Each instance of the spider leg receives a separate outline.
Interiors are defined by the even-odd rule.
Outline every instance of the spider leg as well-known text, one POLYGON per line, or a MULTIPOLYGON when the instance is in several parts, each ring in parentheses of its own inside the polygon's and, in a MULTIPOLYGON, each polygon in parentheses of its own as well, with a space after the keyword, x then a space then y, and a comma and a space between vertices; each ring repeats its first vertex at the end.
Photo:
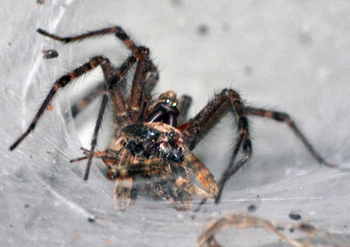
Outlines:
POLYGON ((214 99, 209 102, 206 107, 199 112, 196 116, 178 127, 184 134, 187 139, 187 144, 190 150, 194 149, 195 145, 199 142, 206 133, 210 131, 215 124, 221 119, 230 108, 234 111, 238 124, 239 135, 229 164, 224 172, 220 181, 218 184, 219 190, 215 193, 216 197, 215 203, 218 203, 220 199, 225 183, 240 167, 244 165, 251 155, 251 143, 248 126, 248 121, 245 114, 243 103, 239 95, 236 91, 229 89, 224 89, 221 93, 217 94, 214 99), (241 146, 244 154, 243 158, 235 165, 235 160, 241 146))
MULTIPOLYGON (((113 34, 126 45, 128 49, 132 52, 138 48, 138 47, 122 28, 118 26, 114 26, 108 28, 87 32, 83 34, 74 36, 66 37, 62 37, 49 33, 43 29, 37 28, 37 32, 43 35, 60 42, 67 43, 78 41, 96 36, 102 36, 108 34, 113 34)), ((149 74, 145 83, 145 94, 149 94, 157 83, 159 79, 159 73, 157 68, 150 59, 148 66, 148 70, 149 74)), ((136 79, 134 77, 134 82, 136 79)), ((136 92, 135 95, 136 97, 136 92)))
POLYGON ((153 89, 159 80, 159 72, 157 68, 152 61, 152 60, 149 61, 148 70, 148 74, 149 74, 145 82, 144 89, 145 95, 150 94, 153 89))
POLYGON ((96 123, 91 144, 90 154, 88 158, 87 168, 85 173, 84 180, 88 179, 89 172, 91 165, 92 159, 94 154, 94 150, 97 144, 97 140, 98 134, 102 121, 105 109, 107 105, 108 99, 112 92, 112 100, 114 104, 116 110, 121 116, 125 116, 125 120, 127 117, 127 106, 124 98, 122 94, 119 90, 114 90, 120 82, 125 76, 128 71, 132 68, 135 63, 137 63, 136 71, 140 71, 140 73, 146 73, 147 69, 149 53, 149 49, 141 46, 136 49, 132 53, 119 68, 115 73, 114 69, 110 66, 101 66, 103 70, 107 84, 105 91, 102 97, 102 101, 100 109, 96 123))
POLYGON ((262 117, 269 118, 279 122, 283 122, 287 124, 297 136, 303 143, 306 147, 307 149, 312 155, 319 163, 329 167, 338 167, 335 165, 327 162, 316 152, 314 148, 311 144, 306 138, 304 134, 302 133, 288 114, 281 112, 280 112, 269 110, 258 108, 249 107, 245 107, 245 111, 247 115, 259 116, 262 117))
POLYGON ((104 91, 105 85, 101 83, 97 86, 86 96, 81 100, 75 104, 71 107, 72 115, 74 117, 76 117, 78 113, 95 99, 99 96, 100 96, 103 91, 104 91))
POLYGON ((130 101, 130 107, 132 111, 131 116, 134 120, 129 123, 134 123, 138 120, 140 116, 140 112, 142 108, 145 94, 144 93, 144 86, 148 69, 149 62, 148 57, 148 56, 144 59, 139 61, 136 68, 134 76, 131 90, 130 101))
POLYGON ((120 26, 113 26, 111 27, 102 29, 88 32, 84 33, 85 34, 76 35, 68 37, 61 37, 57 35, 53 34, 50 33, 40 28, 39 27, 36 31, 41 34, 57 41, 63 42, 64 43, 68 43, 78 41, 96 36, 102 36, 108 34, 113 34, 122 41, 123 41, 130 51, 134 51, 137 47, 135 44, 120 26))
MULTIPOLYGON (((137 122, 143 122, 146 115, 146 110, 148 109, 148 105, 151 101, 152 97, 150 93, 157 82, 159 78, 157 69, 150 60, 146 59, 148 60, 142 63, 138 63, 133 79, 129 105, 125 107, 123 111, 116 115, 115 114, 115 119, 118 120, 118 118, 122 117, 124 121, 120 123, 122 121, 116 121, 118 126, 115 126, 114 131, 115 133, 123 126, 137 122)), ((118 87, 114 89, 114 94, 113 101, 116 106, 117 102, 122 96, 121 89, 118 87)), ((126 105, 124 100, 123 105, 126 105)))
MULTIPOLYGON (((130 102, 131 114, 129 108, 126 104, 120 87, 113 88, 113 94, 112 99, 115 106, 121 110, 119 112, 125 124, 129 124, 136 121, 137 119, 142 117, 142 103, 144 99, 144 95, 148 95, 152 90, 158 81, 159 79, 159 73, 157 68, 152 61, 148 59, 139 62, 135 72, 131 91, 130 102)), ((49 33, 46 31, 39 28, 37 32, 52 39, 66 43, 77 41, 96 36, 101 36, 107 34, 113 34, 127 46, 129 50, 133 52, 139 48, 125 32, 121 27, 117 26, 89 32, 79 35, 68 37, 62 37, 49 33)))
POLYGON ((103 65, 106 67, 110 66, 108 59, 102 56, 97 56, 92 58, 91 58, 89 62, 68 73, 57 80, 54 84, 38 111, 30 125, 26 131, 19 137, 15 143, 11 145, 9 149, 12 151, 24 140, 29 133, 33 131, 38 121, 54 96, 59 89, 62 88, 78 77, 92 70, 98 66, 103 65))
MULTIPOLYGON (((70 160, 71 163, 76 162, 83 160, 88 159, 90 151, 90 150, 83 148, 80 149, 83 150, 83 154, 85 154, 85 156, 70 160)), ((102 150, 104 151, 99 151, 94 153, 93 157, 96 158, 104 158, 106 157, 108 159, 110 155, 108 155, 108 150, 102 150)), ((115 159, 114 157, 113 159, 115 159)))

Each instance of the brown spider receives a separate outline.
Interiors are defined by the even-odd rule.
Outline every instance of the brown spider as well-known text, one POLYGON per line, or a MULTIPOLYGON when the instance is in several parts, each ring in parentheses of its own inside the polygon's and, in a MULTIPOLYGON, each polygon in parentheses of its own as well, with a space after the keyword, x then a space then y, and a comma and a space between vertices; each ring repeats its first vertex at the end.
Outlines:
POLYGON ((83 149, 85 156, 71 161, 88 160, 84 180, 88 179, 92 158, 101 158, 109 170, 107 177, 116 181, 115 194, 118 209, 125 209, 141 190, 152 191, 169 202, 176 202, 182 204, 190 204, 192 200, 192 195, 202 198, 203 204, 207 198, 213 198, 218 203, 226 181, 251 157, 251 143, 248 126, 247 115, 266 117, 279 121, 285 122, 302 141, 313 156, 318 162, 331 167, 335 166, 326 162, 314 149, 287 114, 258 108, 245 107, 238 93, 231 89, 224 89, 218 94, 194 117, 186 121, 191 98, 185 95, 178 100, 176 94, 171 91, 165 92, 156 99, 152 99, 151 92, 160 77, 157 68, 149 57, 149 48, 142 46, 137 46, 119 26, 90 32, 80 35, 62 38, 40 29, 37 30, 40 34, 64 43, 82 40, 86 38, 108 34, 113 34, 125 44, 131 52, 130 56, 117 68, 112 65, 106 57, 100 56, 92 57, 90 61, 64 75, 56 81, 25 133, 11 146, 10 150, 15 149, 35 127, 38 121, 57 91, 84 74, 100 66, 104 74, 105 84, 99 87, 84 100, 74 106, 72 111, 74 115, 95 97, 103 92, 101 105, 93 134, 90 150, 83 149), (215 181, 213 176, 206 166, 191 152, 202 139, 225 114, 229 110, 233 111, 237 120, 239 133, 230 162, 225 170, 219 183, 215 181), (113 137, 108 149, 100 152, 95 152, 99 131, 106 107, 110 99, 113 103, 114 131, 113 137), (130 95, 126 91, 123 81, 126 73, 136 64, 130 95), (195 176, 205 189, 191 183, 191 176, 195 176), (237 155, 242 148, 243 157, 236 163, 237 155), (146 182, 142 186, 134 182, 140 179, 146 182))

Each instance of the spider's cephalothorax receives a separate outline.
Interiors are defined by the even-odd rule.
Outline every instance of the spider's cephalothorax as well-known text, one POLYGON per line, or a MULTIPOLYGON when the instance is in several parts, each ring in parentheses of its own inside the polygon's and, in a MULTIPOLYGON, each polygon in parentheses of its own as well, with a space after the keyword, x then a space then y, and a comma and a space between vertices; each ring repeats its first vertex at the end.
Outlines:
POLYGON ((314 149, 287 114, 259 108, 245 107, 238 93, 231 89, 224 89, 219 93, 193 118, 187 120, 187 113, 192 99, 188 96, 183 96, 178 99, 175 93, 171 91, 162 94, 154 101, 151 96, 151 92, 158 81, 159 77, 157 68, 149 57, 149 48, 142 46, 137 46, 119 26, 90 32, 80 35, 63 38, 49 33, 41 29, 37 30, 40 34, 61 42, 67 43, 105 34, 113 34, 125 44, 131 52, 130 56, 117 68, 111 65, 108 59, 103 56, 92 57, 90 61, 61 77, 56 81, 27 130, 10 146, 10 150, 15 149, 35 127, 38 121, 58 90, 69 84, 77 78, 99 66, 102 68, 105 80, 104 85, 99 85, 93 92, 72 108, 73 115, 77 114, 81 108, 85 106, 98 95, 102 94, 102 101, 96 122, 90 149, 83 149, 86 156, 71 161, 88 159, 84 180, 88 179, 92 158, 101 158, 109 170, 107 177, 116 181, 115 197, 118 209, 126 209, 130 203, 130 199, 134 199, 139 191, 152 191, 169 202, 173 202, 191 204, 193 194, 204 200, 214 197, 217 204, 226 182, 251 156, 251 144, 247 119, 247 115, 259 116, 285 122, 302 141, 312 155, 322 164, 332 167, 335 165, 327 163, 314 149), (216 183, 213 176, 204 164, 191 152, 202 139, 205 134, 224 116, 227 111, 232 111, 236 118, 239 133, 229 164, 224 171, 220 181, 216 183), (114 132, 109 148, 103 151, 95 151, 99 132, 104 114, 109 100, 113 103, 114 132), (130 95, 126 92, 126 88, 123 82, 126 74, 136 64, 130 95), (192 176, 196 177, 204 189, 190 182, 192 176), (243 152, 242 159, 235 161, 239 150, 243 152), (140 179, 146 182, 141 185, 135 182, 140 179))

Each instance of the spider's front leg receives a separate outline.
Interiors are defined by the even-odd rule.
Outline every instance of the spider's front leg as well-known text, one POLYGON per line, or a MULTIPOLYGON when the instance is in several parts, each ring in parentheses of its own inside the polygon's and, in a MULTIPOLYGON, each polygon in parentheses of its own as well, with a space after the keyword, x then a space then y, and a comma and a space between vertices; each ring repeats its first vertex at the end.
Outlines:
POLYGON ((185 123, 179 126, 179 128, 183 133, 187 140, 187 144, 190 150, 194 149, 195 145, 202 139, 205 134, 211 130, 216 123, 218 123, 228 110, 231 109, 234 111, 238 124, 239 135, 235 145, 231 159, 229 164, 224 172, 220 181, 218 184, 219 188, 217 193, 215 193, 216 197, 215 202, 218 203, 222 192, 226 182, 237 170, 245 164, 250 157, 252 152, 251 143, 248 126, 248 121, 245 114, 243 103, 239 95, 236 91, 229 89, 224 89, 221 93, 217 94, 214 99, 210 101, 204 109, 199 112, 196 116, 185 123), (241 147, 244 154, 244 157, 235 164, 235 160, 241 147))
POLYGON ((38 121, 41 117, 44 112, 58 90, 64 87, 69 84, 77 78, 81 76, 99 66, 104 67, 102 68, 107 68, 111 66, 109 60, 102 56, 97 56, 92 58, 91 58, 89 62, 68 73, 57 80, 54 84, 38 111, 33 120, 26 131, 16 140, 14 144, 11 145, 9 149, 12 151, 13 150, 34 130, 36 125, 38 121))
MULTIPOLYGON (((54 40, 62 42, 66 44, 69 43, 80 41, 94 37, 98 36, 102 36, 110 34, 114 34, 119 40, 121 40, 130 51, 133 52, 139 48, 134 42, 120 26, 113 26, 106 28, 102 29, 88 32, 82 34, 65 37, 61 37, 57 35, 48 32, 40 28, 37 29, 37 32, 41 34, 54 40)), ((132 92, 133 91, 135 96, 137 96, 137 90, 141 93, 141 91, 146 95, 150 93, 159 80, 159 72, 157 68, 154 64, 152 60, 148 60, 147 63, 148 71, 147 69, 148 74, 142 90, 138 90, 139 88, 134 87, 140 82, 139 76, 142 77, 141 73, 135 73, 132 92)), ((96 94, 92 93, 88 98, 77 104, 73 109, 73 114, 75 114, 93 99, 96 94)), ((101 91, 101 88, 97 87, 96 91, 101 91)), ((118 90, 121 89, 119 85, 118 90)))
POLYGON ((127 121, 127 117, 128 107, 123 96, 120 91, 114 90, 125 76, 128 71, 132 68, 135 63, 137 63, 136 72, 137 74, 139 70, 142 74, 140 79, 145 78, 147 71, 148 62, 149 56, 149 49, 145 47, 139 47, 133 51, 133 52, 125 61, 119 68, 116 72, 111 66, 106 67, 102 66, 103 71, 106 81, 106 87, 104 93, 102 97, 102 101, 92 138, 91 145, 90 153, 88 159, 87 167, 85 173, 84 180, 88 180, 89 173, 94 152, 97 142, 98 135, 105 109, 110 95, 112 96, 112 100, 115 108, 117 112, 121 114, 127 121))

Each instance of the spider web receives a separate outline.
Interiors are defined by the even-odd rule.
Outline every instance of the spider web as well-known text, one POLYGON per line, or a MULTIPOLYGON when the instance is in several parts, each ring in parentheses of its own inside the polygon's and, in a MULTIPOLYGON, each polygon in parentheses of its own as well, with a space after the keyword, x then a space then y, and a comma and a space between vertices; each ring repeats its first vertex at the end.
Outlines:
MULTIPOLYGON (((117 24, 123 26, 139 43, 150 46, 156 64, 160 63, 161 79, 154 92, 174 89, 180 94, 188 93, 193 97, 192 116, 205 105, 214 92, 226 87, 238 88, 245 100, 255 106, 274 106, 291 114, 318 151, 327 159, 343 167, 349 167, 349 89, 349 21, 350 4, 346 1, 318 1, 296 2, 268 1, 261 3, 254 1, 221 1, 197 6, 181 1, 169 1, 157 4, 153 1, 106 1, 102 4, 95 1, 48 1, 43 5, 38 5, 33 1, 5 1, 0 4, 3 36, 0 40, 2 62, 0 66, 2 82, 1 101, 0 156, 1 160, 0 177, 0 242, 2 246, 194 246, 204 224, 220 213, 245 211, 252 203, 258 208, 254 215, 281 222, 293 223, 288 214, 297 213, 317 227, 332 232, 336 238, 345 238, 349 241, 349 173, 319 166, 287 127, 267 120, 251 119, 254 154, 253 159, 229 181, 219 206, 209 202, 197 213, 178 212, 164 202, 141 197, 127 212, 117 212, 114 208, 113 195, 114 183, 106 180, 96 167, 101 162, 95 161, 88 182, 83 181, 85 162, 71 164, 68 160, 81 156, 80 146, 88 147, 89 141, 95 120, 97 101, 80 118, 77 128, 70 114, 70 97, 74 98, 88 82, 96 83, 103 79, 99 70, 84 77, 68 89, 62 90, 53 101, 53 110, 45 112, 33 134, 11 153, 8 148, 27 127, 54 81, 64 73, 80 65, 94 55, 105 54, 117 65, 128 54, 123 46, 110 37, 68 45, 63 45, 38 35, 35 31, 38 27, 63 35, 73 34, 117 24), (52 60, 42 59, 42 49, 56 49, 60 56, 52 60)), ((233 144, 232 118, 228 117, 194 151, 218 179, 229 158, 233 144)), ((276 238, 260 231, 229 230, 218 236, 219 242, 226 246, 284 246, 276 238)), ((103 149, 109 134, 110 125, 106 119, 98 149, 103 149)))

